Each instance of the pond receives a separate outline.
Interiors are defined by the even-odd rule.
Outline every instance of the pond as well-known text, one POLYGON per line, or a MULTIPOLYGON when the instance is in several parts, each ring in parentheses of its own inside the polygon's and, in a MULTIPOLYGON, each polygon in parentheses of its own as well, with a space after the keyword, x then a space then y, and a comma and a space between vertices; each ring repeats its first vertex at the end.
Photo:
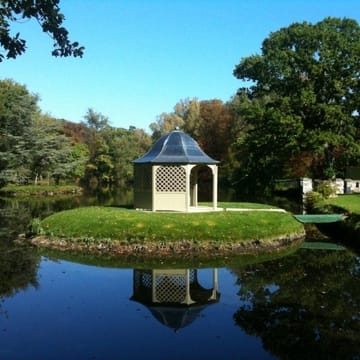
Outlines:
POLYGON ((145 263, 123 266, 120 261, 40 252, 27 247, 15 245, 13 241, 17 234, 24 231, 29 219, 63 208, 77 206, 83 201, 73 198, 38 202, 2 201, 0 213, 0 359, 9 359, 238 359, 360 359, 360 256, 343 247, 305 246, 288 255, 260 262, 240 260, 228 267, 221 264, 203 267, 200 263, 185 267, 180 263, 167 268, 161 263, 149 266, 145 263))

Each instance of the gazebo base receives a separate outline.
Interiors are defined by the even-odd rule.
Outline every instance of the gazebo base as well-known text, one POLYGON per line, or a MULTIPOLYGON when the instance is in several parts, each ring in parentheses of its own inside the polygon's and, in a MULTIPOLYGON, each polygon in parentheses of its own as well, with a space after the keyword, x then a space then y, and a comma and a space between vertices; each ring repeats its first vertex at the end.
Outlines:
MULTIPOLYGON (((216 207, 216 208, 209 206, 196 206, 198 207, 191 206, 187 211, 175 210, 157 210, 154 212, 164 212, 175 213, 173 212, 180 213, 192 213, 207 212, 211 212, 218 211, 216 212, 224 211, 225 209, 220 207, 216 207)), ((153 210, 148 209, 144 209, 136 208, 137 211, 146 211, 150 212, 153 210)))
POLYGON ((220 211, 224 211, 224 208, 218 207, 215 208, 210 206, 199 206, 193 207, 194 206, 190 207, 188 211, 186 212, 205 212, 220 211))

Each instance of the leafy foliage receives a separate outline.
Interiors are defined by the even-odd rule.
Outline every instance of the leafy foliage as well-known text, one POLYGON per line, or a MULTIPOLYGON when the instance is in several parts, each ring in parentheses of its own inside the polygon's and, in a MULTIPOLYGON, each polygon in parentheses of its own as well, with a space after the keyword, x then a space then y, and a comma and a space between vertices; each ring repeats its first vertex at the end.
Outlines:
POLYGON ((108 118, 90 108, 85 116, 85 141, 89 151, 89 157, 87 162, 83 180, 87 187, 94 188, 101 186, 115 185, 125 187, 129 185, 133 179, 133 167, 131 161, 142 155, 147 151, 151 144, 150 136, 146 134, 143 130, 132 127, 128 130, 124 129, 116 129, 110 126, 108 118))
POLYGON ((324 178, 330 178, 336 175, 343 175, 346 166, 358 164, 360 156, 359 105, 360 89, 359 85, 360 57, 360 28, 356 21, 349 19, 327 18, 315 24, 305 23, 296 23, 271 34, 263 43, 261 55, 255 55, 242 59, 233 72, 236 77, 243 80, 251 80, 253 85, 248 89, 243 88, 238 91, 244 101, 239 104, 238 111, 244 116, 250 127, 239 152, 243 169, 242 176, 247 175, 250 180, 248 184, 255 188, 266 185, 272 185, 275 179, 284 176, 314 176, 324 178))
POLYGON ((0 173, 2 174, 0 182, 0 187, 6 180, 3 173, 4 170, 14 168, 17 158, 17 154, 13 150, 25 131, 31 127, 39 111, 37 104, 38 99, 37 96, 30 93, 25 86, 18 84, 11 80, 2 80, 0 83, 0 173))
POLYGON ((62 26, 65 17, 60 11, 59 0, 40 0, 34 1, 12 0, 2 0, 0 10, 0 45, 5 51, 5 55, 0 53, 0 63, 6 57, 7 59, 14 58, 24 53, 26 49, 26 41, 20 37, 19 32, 15 35, 11 35, 11 23, 20 21, 26 19, 35 19, 39 24, 43 31, 51 36, 53 40, 53 46, 52 55, 58 57, 68 57, 66 56, 83 57, 84 47, 80 46, 78 42, 70 42, 68 35, 68 30, 62 26))
POLYGON ((237 139, 243 136, 246 127, 242 118, 237 111, 237 105, 240 100, 238 96, 234 96, 227 104, 218 99, 207 100, 199 101, 197 98, 180 100, 174 107, 173 113, 162 113, 158 118, 156 122, 149 125, 152 132, 152 138, 156 140, 167 132, 172 131, 178 128, 193 137, 204 151, 210 156, 222 162, 220 177, 220 184, 225 187, 229 187, 231 182, 232 174, 238 163, 235 157, 235 150, 238 145, 237 139))
POLYGON ((19 185, 32 183, 39 184, 79 183, 81 179, 86 186, 95 185, 118 185, 125 187, 132 183, 133 170, 131 161, 146 152, 151 144, 151 137, 142 130, 132 127, 128 130, 110 127, 108 118, 90 108, 85 116, 86 123, 75 124, 65 120, 59 120, 41 113, 37 105, 38 97, 30 94, 26 87, 9 80, 0 81, 0 186, 10 183, 19 185))

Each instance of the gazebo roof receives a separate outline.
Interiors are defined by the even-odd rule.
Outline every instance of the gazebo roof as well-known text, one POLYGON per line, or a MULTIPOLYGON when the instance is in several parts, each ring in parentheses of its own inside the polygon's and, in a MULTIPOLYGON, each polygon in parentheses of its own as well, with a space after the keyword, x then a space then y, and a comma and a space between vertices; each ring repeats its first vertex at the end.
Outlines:
POLYGON ((201 149, 195 140, 191 137, 183 132, 178 130, 175 130, 161 137, 145 155, 133 161, 134 164, 149 163, 179 163, 184 164, 188 163, 193 164, 216 164, 220 162, 210 157, 203 151, 201 149))

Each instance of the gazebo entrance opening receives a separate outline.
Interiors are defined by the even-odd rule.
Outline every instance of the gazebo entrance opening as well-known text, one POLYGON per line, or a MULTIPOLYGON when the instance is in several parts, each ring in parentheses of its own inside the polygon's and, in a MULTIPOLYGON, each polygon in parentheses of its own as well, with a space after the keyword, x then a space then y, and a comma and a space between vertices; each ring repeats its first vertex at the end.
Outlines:
POLYGON ((206 202, 210 203, 214 201, 214 178, 213 169, 207 165, 201 164, 196 166, 191 170, 190 181, 190 207, 198 207, 198 202, 206 202))

